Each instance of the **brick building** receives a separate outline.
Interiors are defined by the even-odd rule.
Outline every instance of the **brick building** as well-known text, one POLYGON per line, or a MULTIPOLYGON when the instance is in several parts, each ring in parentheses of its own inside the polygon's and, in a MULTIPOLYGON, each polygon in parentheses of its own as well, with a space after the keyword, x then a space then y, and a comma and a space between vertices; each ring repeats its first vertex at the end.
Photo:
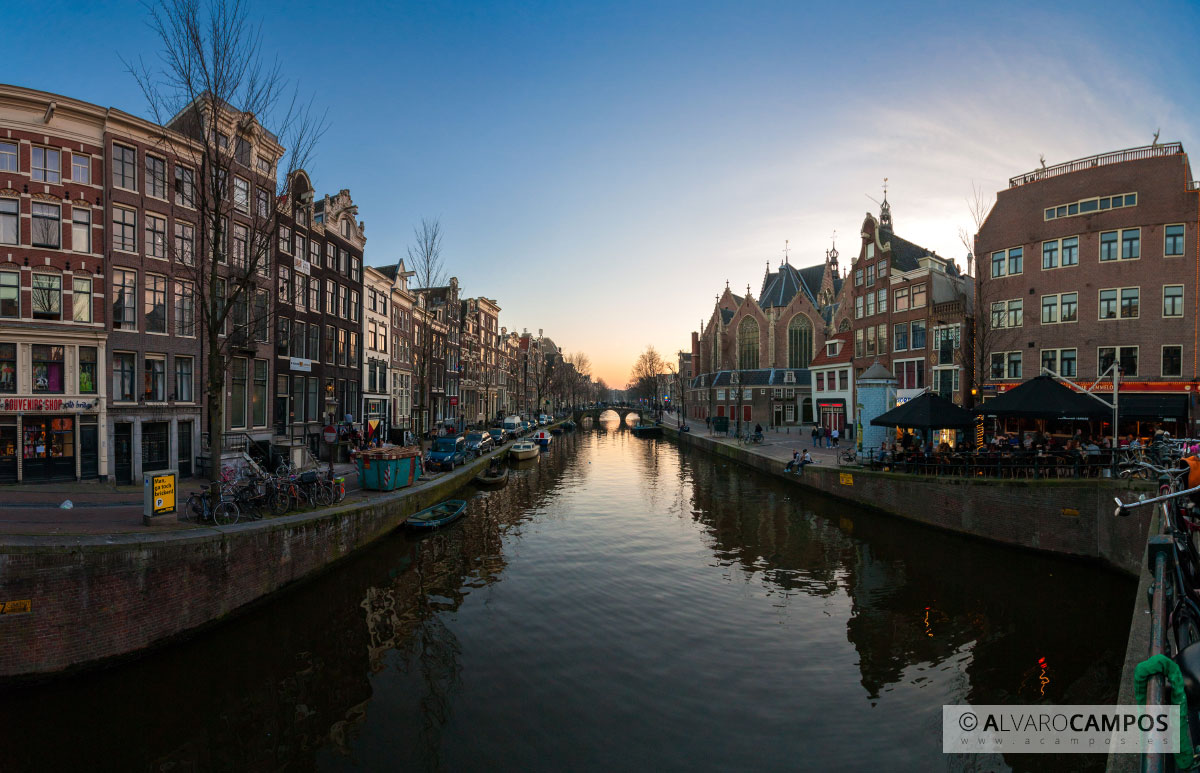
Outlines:
POLYGON ((500 333, 498 319, 500 308, 496 301, 483 297, 462 300, 461 340, 463 377, 462 382, 463 409, 461 413, 466 423, 486 426, 487 422, 496 419, 499 409, 498 394, 501 378, 499 343, 500 333))
POLYGON ((106 449, 109 445, 107 359, 106 201, 106 144, 111 111, 64 97, 0 85, 0 481, 38 481, 104 477, 111 474, 106 449))
POLYGON ((961 274, 955 262, 897 236, 893 230, 890 206, 885 197, 878 219, 868 212, 862 224, 860 249, 845 283, 835 320, 836 331, 853 335, 852 366, 855 380, 876 361, 896 375, 899 400, 909 399, 928 388, 961 405, 970 404, 974 286, 972 278, 961 274))
POLYGON ((726 416, 731 409, 744 421, 779 427, 813 422, 815 415, 807 369, 815 354, 823 348, 838 306, 837 297, 844 293, 843 280, 839 273, 836 248, 826 252, 824 263, 798 270, 785 260, 774 273, 767 267, 757 301, 748 290, 744 297, 733 294, 727 284, 708 321, 692 337, 691 365, 695 374, 687 400, 689 417, 726 416), (740 380, 745 396, 745 404, 727 394, 732 381, 740 380), (752 383, 759 389, 745 388, 752 383))
POLYGON ((332 421, 361 420, 360 406, 363 275, 364 226, 357 218, 357 208, 347 190, 317 199, 310 178, 304 170, 293 172, 284 196, 279 201, 278 225, 274 241, 276 332, 273 425, 274 443, 284 447, 307 446, 314 455, 319 453, 321 428, 332 421))
POLYGON ((980 316, 976 340, 980 355, 977 365, 984 400, 1047 369, 1087 386, 1102 378, 1098 391, 1110 391, 1113 363, 1122 369, 1120 401, 1123 431, 1137 431, 1136 422, 1165 421, 1167 429, 1177 435, 1190 434, 1189 419, 1196 419, 1198 292, 1195 267, 1200 263, 1198 193, 1185 152, 1178 142, 1113 152, 1044 168, 1012 178, 974 238, 980 263, 978 297, 980 316))
POLYGON ((402 258, 397 264, 370 269, 387 278, 390 285, 390 334, 391 338, 389 368, 391 377, 390 394, 390 440, 396 444, 404 441, 404 432, 413 429, 413 320, 415 296, 408 288, 408 280, 413 276, 413 272, 407 271, 402 258))
POLYGON ((826 339, 825 346, 812 361, 809 368, 818 424, 830 431, 837 429, 842 437, 852 436, 855 417, 855 387, 853 373, 853 353, 852 334, 848 331, 833 335, 826 339))

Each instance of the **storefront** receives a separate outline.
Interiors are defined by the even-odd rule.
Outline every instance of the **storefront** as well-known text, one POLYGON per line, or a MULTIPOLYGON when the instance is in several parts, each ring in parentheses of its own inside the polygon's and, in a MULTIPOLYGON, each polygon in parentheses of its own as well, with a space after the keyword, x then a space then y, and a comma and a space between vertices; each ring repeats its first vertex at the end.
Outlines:
POLYGON ((104 414, 103 385, 97 371, 104 349, 94 335, 89 334, 71 341, 69 337, 30 330, 21 342, 0 342, 0 482, 56 482, 103 477, 108 472, 101 458, 107 435, 103 430, 104 414))
POLYGON ((844 399, 819 399, 817 403, 820 425, 828 431, 838 430, 841 437, 846 435, 846 403, 844 399))
POLYGON ((369 442, 376 440, 382 441, 388 439, 388 408, 389 402, 386 397, 365 397, 363 403, 363 430, 364 438, 369 442))
POLYGON ((55 398, 0 398, 0 482, 46 482, 98 478, 102 473, 100 466, 100 444, 99 401, 55 398))

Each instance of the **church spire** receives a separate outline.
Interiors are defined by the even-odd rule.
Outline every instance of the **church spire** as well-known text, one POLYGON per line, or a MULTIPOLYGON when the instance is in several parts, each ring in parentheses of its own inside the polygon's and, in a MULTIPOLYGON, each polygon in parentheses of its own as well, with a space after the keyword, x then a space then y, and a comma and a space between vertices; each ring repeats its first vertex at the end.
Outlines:
POLYGON ((890 205, 887 199, 887 190, 888 178, 885 177, 883 183, 883 201, 881 205, 880 218, 880 227, 889 231, 893 231, 893 224, 890 205))

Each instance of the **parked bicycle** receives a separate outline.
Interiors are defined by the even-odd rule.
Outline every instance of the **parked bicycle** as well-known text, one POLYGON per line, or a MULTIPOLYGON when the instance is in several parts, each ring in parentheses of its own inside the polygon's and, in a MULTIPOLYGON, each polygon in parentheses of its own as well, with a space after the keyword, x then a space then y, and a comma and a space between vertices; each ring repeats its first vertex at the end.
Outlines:
POLYGON ((237 522, 240 512, 235 499, 227 486, 222 486, 216 502, 214 504, 212 492, 208 490, 197 491, 190 494, 184 505, 184 511, 188 520, 199 522, 212 522, 218 525, 228 525, 237 522))
MULTIPOLYGON (((1143 474, 1156 474, 1160 481, 1158 496, 1127 503, 1116 498, 1118 516, 1127 516, 1134 509, 1152 505, 1161 505, 1162 527, 1166 535, 1172 537, 1174 586, 1179 591, 1174 594, 1174 605, 1168 617, 1177 653, 1200 639, 1200 550, 1196 546, 1195 535, 1200 529, 1200 518, 1191 497, 1200 492, 1200 486, 1187 488, 1185 482, 1189 470, 1187 466, 1160 467, 1141 460, 1135 464, 1143 474)), ((1122 477, 1133 477, 1140 471, 1130 464, 1119 472, 1122 477)))

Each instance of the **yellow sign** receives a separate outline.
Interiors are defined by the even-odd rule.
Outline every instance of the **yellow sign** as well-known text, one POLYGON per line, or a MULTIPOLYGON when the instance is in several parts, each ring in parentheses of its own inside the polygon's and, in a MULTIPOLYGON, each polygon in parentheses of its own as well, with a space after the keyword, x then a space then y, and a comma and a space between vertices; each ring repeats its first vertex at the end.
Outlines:
POLYGON ((1066 517, 1079 517, 1079 510, 1074 508, 1062 508, 1061 514, 1066 517))
POLYGON ((153 506, 153 513, 156 515, 175 512, 176 484, 174 474, 153 476, 152 484, 153 506))
POLYGON ((844 485, 853 486, 853 477, 851 473, 839 473, 840 485, 844 485))
POLYGON ((15 601, 0 602, 0 614, 18 614, 29 613, 31 610, 31 600, 13 600, 15 601))

